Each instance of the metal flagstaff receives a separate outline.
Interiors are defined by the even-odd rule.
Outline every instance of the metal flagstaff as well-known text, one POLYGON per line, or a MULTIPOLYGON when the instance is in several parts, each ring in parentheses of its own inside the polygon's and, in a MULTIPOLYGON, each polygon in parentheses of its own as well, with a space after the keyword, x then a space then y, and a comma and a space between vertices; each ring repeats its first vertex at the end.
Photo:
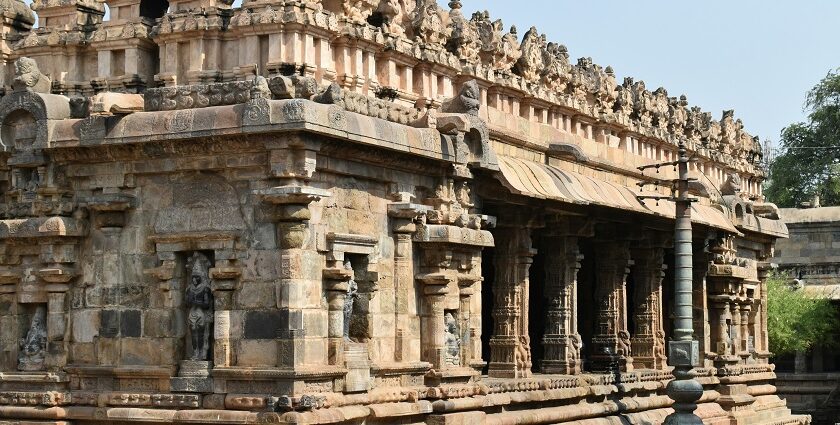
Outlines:
POLYGON ((673 374, 675 379, 667 385, 667 395, 675 401, 673 407, 675 411, 666 418, 665 425, 701 425, 702 421, 694 412, 697 406, 696 402, 702 397, 703 386, 693 378, 692 368, 699 365, 699 343, 694 339, 693 332, 692 232, 691 221, 691 203, 696 200, 689 197, 688 190, 691 179, 688 174, 689 161, 684 143, 681 139, 678 146, 678 157, 676 161, 639 167, 641 171, 651 168, 659 168, 663 166, 675 166, 678 170, 678 179, 670 181, 659 179, 639 183, 640 187, 647 184, 670 185, 673 191, 672 196, 637 196, 641 199, 670 200, 676 203, 674 240, 675 264, 674 301, 674 334, 669 344, 668 363, 674 367, 673 374))

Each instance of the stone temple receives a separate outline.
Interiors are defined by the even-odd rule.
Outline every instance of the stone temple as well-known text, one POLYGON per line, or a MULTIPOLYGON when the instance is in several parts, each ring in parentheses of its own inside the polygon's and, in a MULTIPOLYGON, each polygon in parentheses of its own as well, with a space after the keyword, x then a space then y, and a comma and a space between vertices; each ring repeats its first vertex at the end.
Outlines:
POLYGON ((766 281, 775 240, 788 234, 775 206, 762 200, 761 147, 729 110, 718 119, 661 88, 653 90, 584 58, 571 62, 567 50, 533 28, 521 34, 482 11, 468 16, 458 0, 444 8, 429 0, 246 0, 237 8, 222 0, 115 0, 106 2, 94 0, 34 0, 30 9, 20 0, 1 0, 0 53, 5 90, 0 101, 0 189, 0 424, 172 423, 209 424, 644 424, 660 423, 673 409, 664 387, 673 378, 664 347, 672 334, 674 209, 669 187, 637 185, 649 178, 675 179, 671 165, 640 172, 639 165, 674 162, 680 140, 691 154, 694 233, 694 332, 701 348, 695 376, 705 389, 696 412, 708 424, 806 424, 809 417, 792 415, 776 393, 767 337, 766 281))

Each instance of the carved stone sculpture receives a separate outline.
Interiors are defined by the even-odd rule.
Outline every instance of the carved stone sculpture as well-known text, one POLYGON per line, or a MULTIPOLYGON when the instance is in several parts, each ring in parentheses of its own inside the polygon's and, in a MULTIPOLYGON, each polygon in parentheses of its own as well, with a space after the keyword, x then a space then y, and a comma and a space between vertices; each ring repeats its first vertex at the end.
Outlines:
POLYGON ((689 116, 687 108, 688 103, 685 95, 682 95, 678 98, 671 98, 669 101, 669 123, 668 128, 671 133, 676 135, 680 135, 684 134, 689 116))
POLYGON ((537 82, 544 67, 543 56, 543 52, 546 48, 546 41, 544 37, 540 35, 535 27, 531 27, 524 35, 520 48, 522 54, 516 63, 515 71, 527 81, 532 82, 537 82))
POLYGON ((404 22, 406 15, 406 7, 403 0, 383 0, 377 9, 377 12, 382 16, 382 27, 385 32, 397 37, 402 37, 406 35, 404 22))
POLYGON ((451 99, 444 101, 441 107, 441 112, 448 113, 461 113, 471 115, 478 115, 480 107, 480 89, 476 80, 470 80, 462 85, 457 96, 451 99))
POLYGON ((477 28, 481 44, 481 56, 484 62, 488 65, 495 71, 502 73, 506 73, 510 72, 512 67, 519 59, 521 55, 520 45, 517 34, 516 27, 512 27, 509 33, 502 35, 503 28, 503 24, 502 20, 490 21, 489 12, 485 11, 483 12, 476 12, 472 17, 471 21, 477 28))
POLYGON ((447 49, 458 56, 464 62, 471 64, 479 60, 480 40, 478 29, 474 23, 466 19, 461 11, 461 2, 456 0, 449 3, 451 10, 449 16, 452 28, 452 32, 447 43, 447 49))
POLYGON ((345 0, 343 3, 343 11, 346 19, 350 22, 357 24, 365 24, 368 18, 372 13, 376 6, 376 2, 369 0, 345 0))
POLYGON ((450 312, 445 313, 445 345, 446 349, 445 356, 445 363, 456 366, 460 365, 460 357, 461 341, 458 323, 456 317, 450 312))
MULTIPOLYGON (((348 284, 348 289, 346 294, 343 314, 344 314, 343 331, 344 340, 350 340, 350 326, 353 313, 355 300, 358 296, 358 285, 354 278, 351 278, 348 284)), ((344 264, 344 268, 353 275, 353 269, 350 261, 346 260, 344 264)))
POLYGON ((654 91, 652 95, 653 107, 652 113, 654 126, 660 129, 666 129, 668 122, 669 105, 668 94, 665 88, 660 87, 654 91))
POLYGON ((616 96, 616 100, 614 104, 613 111, 621 117, 628 118, 632 115, 634 106, 633 79, 630 77, 625 77, 623 84, 617 87, 616 96))
POLYGON ((559 92, 565 91, 567 85, 570 77, 570 72, 571 66, 569 62, 569 54, 565 45, 549 42, 543 51, 543 56, 542 83, 552 90, 559 92))
POLYGON ((39 371, 44 369, 45 355, 47 335, 46 322, 46 305, 38 305, 31 320, 29 329, 25 337, 20 342, 20 348, 18 369, 21 371, 39 371))
POLYGON ((15 61, 14 65, 15 69, 15 77, 12 83, 12 87, 14 91, 23 90, 31 90, 40 93, 49 93, 51 88, 51 83, 50 79, 41 73, 35 60, 27 57, 21 57, 15 61))
POLYGON ((448 14, 440 8, 435 0, 420 0, 417 7, 414 11, 412 22, 413 29, 416 36, 420 41, 430 44, 445 44, 452 31, 449 20, 448 14))
POLYGON ((740 176, 736 173, 729 173, 726 182, 722 185, 721 190, 721 195, 730 195, 739 196, 742 191, 742 185, 740 176))
POLYGON ((736 142, 737 128, 734 116, 734 110, 725 110, 720 122, 721 130, 721 143, 720 148, 725 153, 730 153, 736 142))
POLYGON ((634 84, 632 88, 634 96, 634 118, 638 120, 643 127, 651 127, 653 120, 653 97, 651 92, 647 90, 644 81, 639 81, 634 84))
POLYGON ((200 361, 207 361, 210 347, 209 340, 212 332, 213 310, 213 298, 210 283, 209 273, 210 263, 208 258, 203 254, 197 252, 193 254, 189 264, 189 282, 186 292, 186 304, 189 310, 188 315, 188 324, 191 336, 192 350, 189 360, 200 361))
POLYGON ((40 177, 37 169, 32 169, 28 179, 27 178, 25 182, 24 191, 29 194, 34 194, 40 186, 40 177))

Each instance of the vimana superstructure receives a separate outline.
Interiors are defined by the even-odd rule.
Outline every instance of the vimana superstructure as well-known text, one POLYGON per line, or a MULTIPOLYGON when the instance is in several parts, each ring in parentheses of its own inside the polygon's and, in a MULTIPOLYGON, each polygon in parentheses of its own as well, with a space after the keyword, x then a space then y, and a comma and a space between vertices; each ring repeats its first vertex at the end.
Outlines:
POLYGON ((792 415, 776 394, 767 338, 767 277, 775 239, 788 235, 775 206, 762 198, 761 145, 728 110, 718 119, 661 88, 652 91, 631 77, 617 83, 613 70, 583 58, 571 63, 566 49, 532 28, 522 35, 481 11, 467 17, 457 0, 444 9, 432 0, 244 0, 240 8, 217 0, 34 0, 30 10, 20 0, 1 0, 0 53, 5 90, 0 105, 0 421, 5 424, 166 423, 217 424, 580 424, 660 423, 674 410, 665 388, 674 377, 665 350, 674 335, 674 207, 668 187, 638 186, 651 177, 677 181, 676 167, 638 168, 676 160, 683 144, 691 177, 692 320, 698 351, 692 375, 704 388, 695 413, 707 424, 807 424, 809 417, 792 415))

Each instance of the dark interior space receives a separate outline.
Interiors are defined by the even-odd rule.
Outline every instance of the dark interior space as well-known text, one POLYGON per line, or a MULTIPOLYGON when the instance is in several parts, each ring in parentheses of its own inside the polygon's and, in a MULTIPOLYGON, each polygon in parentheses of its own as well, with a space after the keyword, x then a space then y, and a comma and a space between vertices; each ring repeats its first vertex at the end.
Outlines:
POLYGON ((494 299, 494 294, 493 290, 495 277, 494 256, 495 254, 493 248, 485 248, 482 252, 482 279, 483 277, 481 296, 482 325, 481 332, 481 337, 482 359, 485 363, 482 373, 486 375, 488 371, 490 358, 490 347, 489 342, 493 332, 494 324, 494 320, 492 315, 494 299))
POLYGON ((167 11, 169 7, 169 2, 166 0, 141 0, 140 5, 140 16, 151 20, 155 20, 161 18, 167 11))
POLYGON ((580 269, 578 273, 578 301, 577 308, 578 330, 582 339, 582 369, 589 372, 591 364, 588 359, 590 358, 591 341, 594 334, 597 303, 595 297, 595 272, 596 268, 595 259, 596 254, 589 239, 581 239, 579 243, 580 252, 583 256, 580 269))
POLYGON ((639 294, 637 294, 638 286, 635 281, 633 267, 631 267, 625 281, 626 283, 625 287, 627 315, 627 328, 631 336, 635 335, 636 329, 636 315, 638 299, 639 294))
MULTIPOLYGON (((529 275, 529 309, 528 313, 529 333, 531 344, 532 372, 537 373, 541 371, 541 364, 544 357, 544 348, 542 342, 544 332, 546 325, 545 317, 546 309, 545 285, 546 275, 544 249, 539 249, 537 254, 533 258, 533 262, 530 268, 529 275)), ((540 241, 535 241, 535 246, 543 247, 540 241)))
POLYGON ((664 262, 666 266, 665 272, 662 284, 662 315, 663 327, 665 334, 666 351, 668 342, 673 334, 673 316, 674 286, 674 249, 666 249, 664 253, 664 262))

